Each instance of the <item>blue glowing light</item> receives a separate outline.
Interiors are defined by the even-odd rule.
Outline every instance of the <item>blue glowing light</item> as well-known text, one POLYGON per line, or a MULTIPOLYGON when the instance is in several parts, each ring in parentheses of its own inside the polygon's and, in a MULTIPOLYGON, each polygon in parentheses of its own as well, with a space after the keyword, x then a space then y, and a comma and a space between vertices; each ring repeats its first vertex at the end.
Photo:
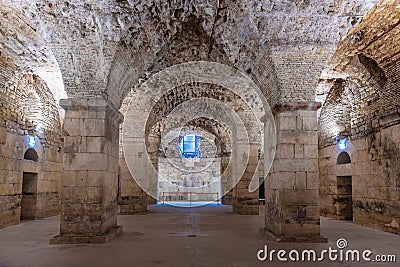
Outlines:
POLYGON ((37 147, 37 138, 33 136, 27 135, 29 136, 26 136, 25 140, 27 147, 36 149, 37 147))
POLYGON ((344 151, 347 150, 349 144, 347 139, 345 138, 341 139, 338 143, 338 148, 340 151, 344 151))
POLYGON ((180 136, 179 146, 179 150, 183 158, 200 158, 200 146, 201 136, 193 135, 195 134, 189 134, 191 135, 186 135, 180 136))

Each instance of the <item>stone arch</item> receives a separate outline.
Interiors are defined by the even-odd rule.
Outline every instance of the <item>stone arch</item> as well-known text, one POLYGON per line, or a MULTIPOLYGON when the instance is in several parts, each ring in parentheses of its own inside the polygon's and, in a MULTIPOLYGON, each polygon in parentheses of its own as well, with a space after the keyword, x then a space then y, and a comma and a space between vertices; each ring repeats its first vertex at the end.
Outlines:
MULTIPOLYGON (((184 127, 194 127, 199 128, 207 132, 215 137, 215 141, 219 148, 219 156, 226 154, 230 154, 232 149, 232 133, 230 129, 227 125, 220 121, 209 118, 203 117, 199 117, 186 123, 184 127)), ((160 151, 161 137, 161 127, 164 123, 163 121, 159 121, 159 123, 154 124, 150 130, 147 136, 147 150, 150 155, 154 153, 158 154, 163 152, 160 151)))
POLYGON ((207 131, 216 137, 215 141, 217 142, 220 147, 219 155, 222 156, 222 155, 231 153, 232 147, 231 148, 232 140, 232 134, 228 126, 224 124, 220 121, 207 118, 203 117, 200 117, 189 122, 188 125, 199 127, 207 131))
MULTIPOLYGON (((257 99, 248 105, 253 108, 253 112, 259 121, 263 115, 263 111, 264 107, 268 107, 268 103, 261 98, 262 94, 258 88, 252 81, 239 72, 226 66, 216 63, 210 64, 207 62, 192 62, 174 66, 167 69, 162 72, 162 75, 170 78, 164 80, 160 80, 159 75, 153 77, 152 82, 146 83, 136 90, 137 97, 133 98, 130 106, 137 110, 138 114, 146 114, 152 107, 154 101, 159 99, 169 88, 173 88, 182 84, 192 83, 194 79, 201 82, 216 84, 229 89, 245 99, 257 99), (216 68, 223 77, 219 77, 215 74, 216 68), (192 69, 192 73, 184 71, 186 69, 192 69), (152 90, 149 88, 157 88, 157 90, 152 90), (140 105, 136 105, 136 102, 141 103, 140 105), (258 103, 256 107, 254 103, 258 103), (262 109, 258 105, 261 105, 262 109)), ((140 134, 146 124, 146 118, 140 118, 141 122, 136 123, 137 127, 133 127, 133 132, 130 132, 131 135, 140 134)))
POLYGON ((366 70, 370 75, 371 79, 374 79, 377 84, 382 88, 384 88, 386 84, 388 79, 385 72, 379 65, 375 60, 361 53, 362 54, 358 54, 358 61, 363 65, 366 70))
POLYGON ((328 96, 325 102, 323 107, 321 108, 318 123, 319 147, 322 148, 336 143, 338 135, 347 137, 351 135, 351 118, 352 104, 349 98, 349 90, 346 85, 346 81, 342 79, 336 79, 328 96))
POLYGON ((45 81, 57 104, 61 98, 66 98, 67 96, 64 86, 61 72, 52 50, 43 38, 41 24, 34 24, 31 19, 24 14, 16 7, 12 7, 5 4, 0 4, 0 23, 4 30, 0 34, 3 44, 0 55, 0 66, 2 67, 0 73, 1 80, 0 87, 4 86, 4 83, 9 82, 12 77, 21 73, 19 70, 30 71, 45 81), (20 54, 24 55, 22 58, 20 54))
POLYGON ((252 105, 250 108, 245 100, 240 96, 228 89, 223 87, 211 84, 195 82, 196 83, 186 84, 168 90, 166 94, 162 96, 152 109, 149 115, 149 118, 146 122, 146 131, 145 136, 147 136, 149 130, 152 126, 163 118, 167 117, 170 112, 177 106, 182 103, 189 100, 204 97, 224 102, 240 114, 248 132, 252 137, 254 142, 259 142, 260 128, 256 121, 251 119, 245 119, 245 117, 251 118, 251 114, 249 115, 252 109, 262 108, 261 106, 257 107, 256 99, 249 99, 252 105))
MULTIPOLYGON (((152 77, 152 79, 147 81, 140 87, 135 89, 135 94, 126 113, 123 132, 123 142, 132 148, 144 151, 145 147, 136 143, 140 140, 145 140, 146 132, 149 127, 146 127, 149 117, 153 108, 164 95, 168 94, 168 90, 184 84, 190 84, 194 82, 209 84, 214 84, 230 90, 243 99, 251 109, 247 113, 247 119, 244 117, 238 121, 255 121, 259 125, 253 134, 248 135, 247 130, 241 131, 233 130, 234 140, 250 140, 251 144, 256 145, 255 153, 258 153, 257 137, 259 134, 261 122, 261 118, 266 114, 268 118, 272 119, 272 114, 269 109, 267 101, 262 98, 262 94, 258 88, 251 80, 236 70, 220 64, 200 61, 201 62, 191 62, 173 66, 152 77), (143 116, 137 117, 132 114, 143 114, 143 116), (242 138, 239 136, 245 134, 242 138)), ((189 114, 198 114, 194 117, 202 117, 202 113, 192 109, 194 106, 188 106, 189 114)), ((129 165, 129 157, 133 157, 132 151, 127 151, 127 146, 124 145, 125 156, 129 165)), ((219 109, 219 114, 237 113, 237 111, 224 112, 219 109)), ((204 110, 211 109, 208 105, 203 103, 204 110)), ((174 123, 178 120, 170 120, 174 123)), ((137 177, 134 179, 145 179, 137 177)), ((234 125, 231 122, 227 125, 234 125)), ((169 127, 174 127, 172 123, 169 127)), ((151 166, 150 161, 149 164, 144 164, 151 166)), ((187 122, 194 118, 188 119, 187 122)), ((192 99, 182 104, 183 105, 192 99)), ((217 110, 212 108, 215 112, 217 110)))
POLYGON ((15 76, 7 83, 4 91, 0 91, 0 97, 3 92, 8 99, 4 105, 7 109, 14 109, 18 111, 12 116, 7 117, 9 120, 22 122, 18 125, 25 130, 33 131, 37 131, 46 136, 41 136, 42 141, 47 145, 59 148, 61 145, 61 120, 57 103, 52 93, 46 83, 38 76, 30 72, 22 72, 15 76))
MULTIPOLYGON (((275 65, 266 46, 267 42, 264 40, 259 42, 247 36, 238 44, 237 40, 221 39, 213 31, 214 25, 204 19, 211 14, 195 15, 191 13, 200 11, 211 3, 205 3, 190 11, 185 5, 178 9, 179 3, 175 3, 172 7, 166 2, 164 7, 169 11, 176 9, 181 20, 174 21, 163 33, 155 33, 151 35, 136 23, 129 27, 125 27, 126 33, 121 33, 121 41, 117 47, 110 71, 106 94, 110 100, 117 108, 121 107, 134 86, 142 83, 161 70, 178 64, 193 61, 204 61, 215 62, 235 68, 247 74, 266 96, 270 104, 275 104, 278 100, 278 80, 275 65), (236 45, 240 47, 239 51, 232 48, 236 45)), ((218 12, 226 13, 225 8, 218 12)), ((150 32, 155 29, 146 29, 150 32)), ((223 16, 229 16, 229 12, 223 16)), ((161 24, 156 28, 162 28, 161 24)), ((224 26, 218 22, 219 26, 224 26)))
POLYGON ((397 50, 392 48, 395 42, 387 42, 387 40, 395 40, 398 32, 398 27, 396 18, 399 16, 399 11, 394 1, 390 2, 381 0, 370 2, 374 5, 358 24, 357 23, 348 31, 346 35, 337 45, 328 65, 321 76, 320 82, 316 92, 316 97, 323 102, 331 89, 323 84, 331 79, 335 79, 339 78, 346 79, 347 77, 357 75, 360 66, 366 69, 366 74, 376 81, 380 86, 384 86, 387 80, 391 76, 386 73, 390 70, 391 63, 395 62, 397 50), (357 67, 353 65, 355 61, 359 63, 357 67), (380 38, 383 36, 387 38, 380 38))

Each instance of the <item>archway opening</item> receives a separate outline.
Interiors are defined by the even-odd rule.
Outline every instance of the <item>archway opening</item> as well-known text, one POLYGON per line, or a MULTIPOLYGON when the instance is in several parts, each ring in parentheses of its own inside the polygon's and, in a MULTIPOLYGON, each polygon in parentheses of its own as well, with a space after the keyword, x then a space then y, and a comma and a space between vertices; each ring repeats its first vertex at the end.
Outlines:
POLYGON ((338 189, 337 202, 338 206, 337 211, 338 218, 341 219, 349 221, 353 221, 353 211, 352 190, 352 176, 337 176, 337 191, 338 189))
POLYGON ((31 148, 29 148, 24 154, 24 159, 33 161, 37 162, 39 161, 39 157, 35 149, 31 148))
POLYGON ((337 163, 338 165, 351 163, 351 159, 349 154, 346 152, 342 152, 338 155, 337 159, 337 163))
POLYGON ((37 191, 37 187, 38 173, 34 173, 24 172, 23 174, 22 189, 21 212, 20 220, 32 220, 36 219, 37 191))
MULTIPOLYGON (((352 184, 352 176, 348 175, 349 176, 337 176, 337 215, 339 219, 350 221, 353 221, 353 217, 352 184)), ((351 163, 350 155, 346 152, 341 152, 338 156, 337 160, 337 164, 340 165, 347 164, 351 163)))
POLYGON ((220 150, 218 140, 214 135, 207 131, 198 127, 188 126, 183 128, 179 136, 168 138, 160 144, 164 152, 158 159, 158 203, 174 205, 175 206, 193 206, 208 204, 220 204, 222 195, 222 185, 221 181, 222 169, 222 163, 220 155, 216 152, 220 150))

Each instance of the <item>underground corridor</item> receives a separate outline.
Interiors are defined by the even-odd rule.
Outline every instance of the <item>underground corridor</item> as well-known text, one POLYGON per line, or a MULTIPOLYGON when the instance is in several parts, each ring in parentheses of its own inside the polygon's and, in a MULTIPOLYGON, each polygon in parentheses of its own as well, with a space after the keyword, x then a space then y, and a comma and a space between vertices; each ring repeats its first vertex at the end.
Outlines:
POLYGON ((0 0, 0 266, 259 266, 263 265, 330 266, 398 266, 400 242, 400 4, 399 0, 306 0, 166 1, 106 0, 102 1, 0 0))

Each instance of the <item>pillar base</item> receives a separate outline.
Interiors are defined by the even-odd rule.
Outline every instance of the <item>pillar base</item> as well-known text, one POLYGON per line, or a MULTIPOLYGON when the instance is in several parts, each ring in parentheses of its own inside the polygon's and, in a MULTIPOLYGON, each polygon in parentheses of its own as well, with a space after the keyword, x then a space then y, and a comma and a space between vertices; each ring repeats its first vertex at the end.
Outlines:
POLYGON ((148 210, 147 209, 147 205, 141 204, 120 204, 120 210, 119 215, 143 215, 147 214, 148 210))
POLYGON ((276 235, 266 228, 262 228, 261 231, 263 232, 267 239, 274 241, 278 243, 327 243, 327 238, 320 235, 306 236, 297 236, 293 237, 279 236, 276 235))
POLYGON ((233 204, 233 212, 240 215, 259 215, 259 205, 247 205, 233 204))
POLYGON ((256 209, 252 207, 252 208, 236 209, 234 209, 234 213, 240 215, 259 215, 258 207, 257 209, 256 209))
POLYGON ((50 240, 50 244, 87 244, 104 243, 108 242, 112 239, 118 234, 122 232, 122 226, 117 226, 113 228, 112 228, 106 233, 102 235, 88 236, 76 236, 58 235, 54 237, 50 240))

